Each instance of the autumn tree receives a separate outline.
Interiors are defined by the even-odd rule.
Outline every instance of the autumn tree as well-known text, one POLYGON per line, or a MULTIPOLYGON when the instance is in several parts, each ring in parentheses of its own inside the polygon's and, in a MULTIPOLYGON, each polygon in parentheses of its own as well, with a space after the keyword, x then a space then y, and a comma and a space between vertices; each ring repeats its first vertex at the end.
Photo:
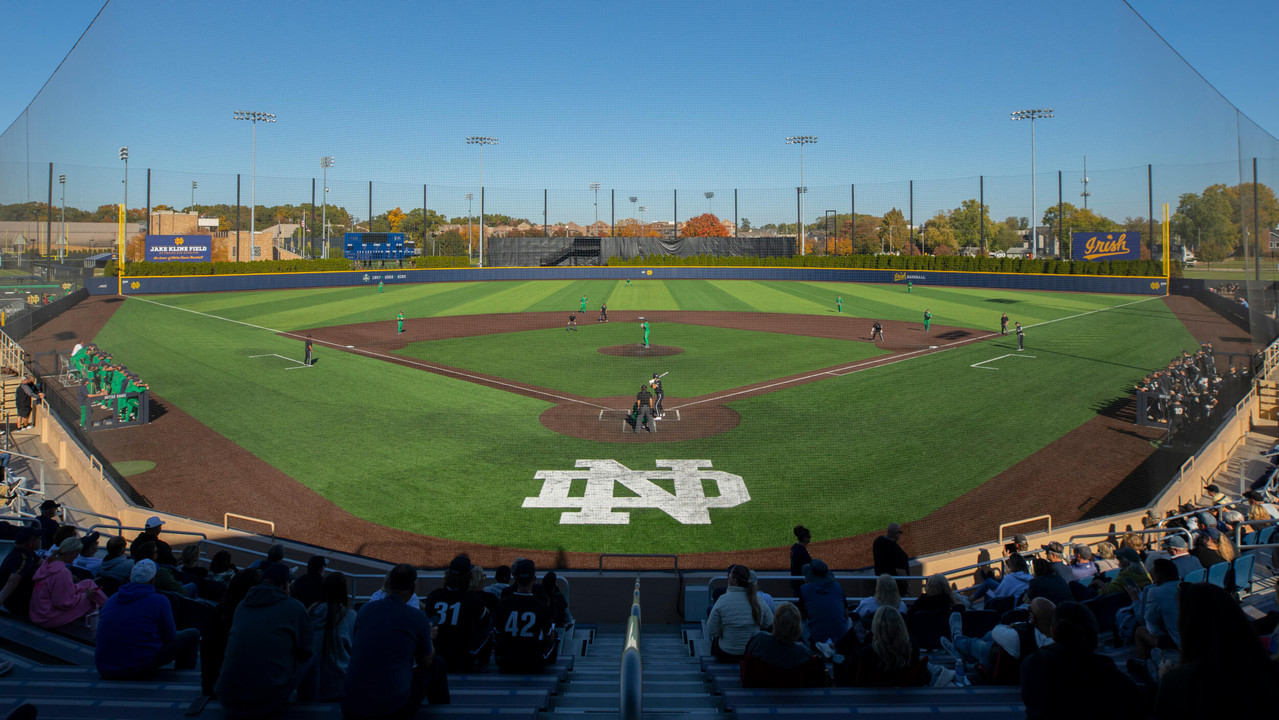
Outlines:
POLYGON ((1170 232, 1185 245, 1193 248, 1197 257, 1206 262, 1215 262, 1226 258, 1233 252, 1238 242, 1239 233, 1232 222, 1230 201, 1224 192, 1210 192, 1206 190, 1203 194, 1187 193, 1180 196, 1176 212, 1170 220, 1170 232))
POLYGON ((924 241, 929 251, 935 254, 942 254, 949 255, 954 254, 958 247, 956 236, 953 230, 949 214, 944 211, 940 211, 932 218, 926 222, 923 231, 924 241))
POLYGON ((739 232, 749 232, 752 228, 750 220, 746 218, 741 218, 739 226, 739 232))
POLYGON ((963 200, 960 207, 953 209, 950 213, 950 224, 958 247, 982 245, 982 229, 984 220, 985 237, 988 241, 992 234, 993 223, 989 217, 989 205, 982 205, 975 199, 963 200))
POLYGON ((729 232, 722 222, 714 215, 710 213, 705 213, 691 218, 684 223, 683 233, 684 237, 727 237, 729 232))
POLYGON ((399 229, 405 218, 406 214, 402 211, 400 207, 397 207, 387 213, 387 219, 392 232, 399 232, 399 229))
POLYGON ((891 252, 910 252, 906 249, 910 246, 910 232, 905 218, 900 209, 893 208, 883 216, 880 228, 880 235, 885 247, 891 252))

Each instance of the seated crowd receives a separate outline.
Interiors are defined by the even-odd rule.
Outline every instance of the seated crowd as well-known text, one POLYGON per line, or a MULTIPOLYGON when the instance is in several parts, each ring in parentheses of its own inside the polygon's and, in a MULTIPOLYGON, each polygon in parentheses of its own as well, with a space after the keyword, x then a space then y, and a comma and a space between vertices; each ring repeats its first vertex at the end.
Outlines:
MULTIPOLYGON (((185 546, 177 555, 163 538, 163 519, 153 516, 134 540, 111 536, 102 557, 97 555, 98 532, 80 536, 72 525, 59 525, 45 543, 43 527, 10 527, 15 545, 0 564, 0 604, 11 614, 48 629, 63 628, 95 641, 95 666, 105 680, 143 680, 168 665, 180 670, 199 668, 204 696, 218 698, 227 717, 254 718, 275 713, 291 701, 339 702, 346 718, 411 717, 421 703, 449 704, 448 674, 483 672, 493 665, 499 673, 536 674, 557 661, 558 631, 573 621, 554 572, 539 574, 532 560, 520 559, 497 573, 510 582, 485 586, 485 572, 462 554, 449 563, 442 586, 420 600, 416 594, 418 572, 405 563, 390 569, 381 588, 359 608, 354 607, 348 578, 342 572, 327 572, 323 556, 313 556, 296 579, 285 561, 284 545, 272 545, 266 557, 240 569, 224 549, 203 563, 198 545, 185 546)), ((13 667, 3 662, 0 674, 13 667)))
MULTIPOLYGON (((1062 688, 1088 688, 1091 695, 1106 698, 1107 717, 1185 717, 1223 710, 1259 710, 1270 707, 1262 688, 1274 687, 1279 675, 1279 611, 1250 621, 1236 595, 1251 579, 1228 577, 1221 585, 1183 580, 1187 575, 1239 557, 1230 536, 1255 513, 1243 516, 1210 486, 1211 501, 1187 514, 1174 511, 1155 532, 1121 532, 1093 545, 1049 542, 1033 553, 1025 536, 1017 535, 1005 549, 1005 557, 979 569, 973 585, 957 591, 943 574, 927 578, 920 596, 903 600, 894 572, 878 575, 872 595, 851 603, 826 563, 809 556, 792 602, 760 593, 754 573, 740 564, 729 567, 726 591, 714 601, 704 627, 718 661, 739 664, 744 687, 893 687, 980 684, 1021 686, 1028 718, 1077 716, 1081 709, 1059 703, 1062 688), (1105 644, 1113 655, 1130 658, 1121 669, 1110 655, 1098 651, 1105 644), (930 659, 928 651, 939 647, 945 654, 930 659)), ((1256 491, 1248 502, 1270 505, 1268 492, 1256 491)), ((883 538, 895 543, 901 532, 895 526, 883 538)), ((795 534, 804 541, 812 538, 802 525, 795 534)))

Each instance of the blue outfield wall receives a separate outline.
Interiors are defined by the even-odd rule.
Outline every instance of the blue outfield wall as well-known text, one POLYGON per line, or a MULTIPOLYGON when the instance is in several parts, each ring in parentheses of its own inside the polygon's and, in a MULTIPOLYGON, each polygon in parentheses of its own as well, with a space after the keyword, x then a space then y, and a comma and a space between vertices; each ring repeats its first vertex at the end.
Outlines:
MULTIPOLYGON (((725 267, 661 266, 652 268, 630 267, 597 267, 375 270, 307 273, 195 276, 125 277, 124 294, 156 294, 328 287, 407 283, 518 280, 674 279, 725 279, 842 282, 887 284, 891 283, 1020 290, 1085 292, 1113 294, 1164 295, 1169 290, 1165 278, 1070 275, 1046 275, 945 271, 868 270, 819 268, 725 267)), ((116 278, 95 278, 85 282, 91 295, 117 294, 116 278)))

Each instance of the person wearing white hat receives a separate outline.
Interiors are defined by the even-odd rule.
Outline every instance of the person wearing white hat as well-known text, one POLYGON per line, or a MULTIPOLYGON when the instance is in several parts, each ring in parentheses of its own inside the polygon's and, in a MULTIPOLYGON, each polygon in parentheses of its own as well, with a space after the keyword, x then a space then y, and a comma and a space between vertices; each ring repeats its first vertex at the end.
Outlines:
POLYGON ((156 549, 156 559, 163 564, 176 565, 176 560, 173 556, 171 547, 164 541, 159 538, 164 522, 159 516, 152 516, 145 522, 143 531, 130 544, 129 553, 136 561, 139 547, 145 542, 154 542, 156 549))
POLYGON ((154 583, 158 568, 153 560, 143 560, 133 565, 129 582, 125 584, 108 600, 100 615, 95 652, 95 665, 102 678, 110 680, 143 678, 172 662, 177 670, 192 669, 197 665, 199 631, 193 627, 177 631, 169 599, 157 592, 154 583))

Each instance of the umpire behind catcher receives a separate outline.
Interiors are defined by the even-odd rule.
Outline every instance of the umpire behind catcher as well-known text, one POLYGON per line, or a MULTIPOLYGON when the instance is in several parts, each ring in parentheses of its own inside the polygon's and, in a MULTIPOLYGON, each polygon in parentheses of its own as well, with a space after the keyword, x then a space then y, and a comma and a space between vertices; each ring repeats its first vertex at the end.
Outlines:
POLYGON ((638 408, 636 416, 634 432, 638 433, 642 424, 649 433, 654 432, 653 410, 654 406, 653 401, 653 396, 649 391, 649 386, 643 383, 635 397, 638 408))

